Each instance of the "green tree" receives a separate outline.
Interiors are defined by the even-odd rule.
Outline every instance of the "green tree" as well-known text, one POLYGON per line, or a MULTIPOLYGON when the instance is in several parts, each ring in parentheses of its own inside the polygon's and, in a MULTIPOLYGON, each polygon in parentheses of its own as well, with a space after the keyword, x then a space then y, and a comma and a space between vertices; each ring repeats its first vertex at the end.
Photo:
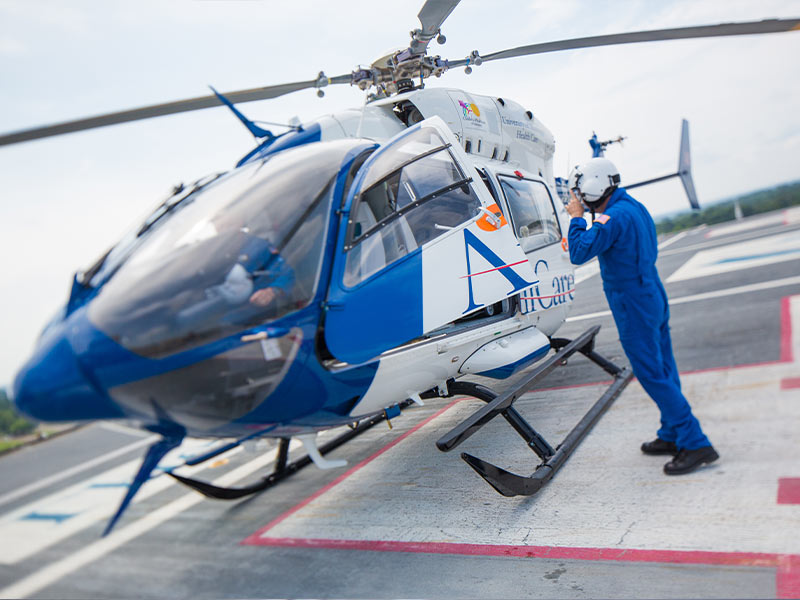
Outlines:
POLYGON ((16 436, 19 435, 25 435, 33 431, 37 426, 18 414, 9 398, 5 388, 0 388, 0 434, 16 436))
POLYGON ((757 191, 731 199, 698 211, 688 212, 669 218, 660 219, 656 226, 658 234, 675 232, 704 224, 713 225, 735 219, 735 205, 738 200, 744 217, 800 205, 800 181, 792 183, 757 191))

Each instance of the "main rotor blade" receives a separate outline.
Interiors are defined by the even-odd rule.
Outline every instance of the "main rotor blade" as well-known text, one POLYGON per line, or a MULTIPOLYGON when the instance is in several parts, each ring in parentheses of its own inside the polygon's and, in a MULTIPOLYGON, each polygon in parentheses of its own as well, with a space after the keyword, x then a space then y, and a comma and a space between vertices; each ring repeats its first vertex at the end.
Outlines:
MULTIPOLYGON (((215 95, 210 95, 112 113, 23 130, 0 135, 0 146, 12 144, 74 132, 184 112, 198 110, 221 105, 221 101, 215 95)), ((309 81, 289 83, 232 92, 223 94, 234 104, 278 97, 296 91, 321 85, 319 79, 309 81)), ((325 84, 351 83, 351 74, 330 78, 325 84)))
MULTIPOLYGON (((687 27, 616 34, 579 38, 528 45, 495 52, 481 57, 484 61, 488 61, 544 53, 593 47, 633 43, 710 37, 776 33, 800 29, 800 19, 772 19, 759 21, 687 27)), ((448 62, 450 68, 469 64, 467 58, 448 62)))
POLYGON ((410 45, 410 48, 414 54, 424 54, 431 39, 436 36, 443 23, 455 8, 459 4, 460 0, 427 0, 418 14, 419 21, 422 27, 414 32, 413 40, 410 45))

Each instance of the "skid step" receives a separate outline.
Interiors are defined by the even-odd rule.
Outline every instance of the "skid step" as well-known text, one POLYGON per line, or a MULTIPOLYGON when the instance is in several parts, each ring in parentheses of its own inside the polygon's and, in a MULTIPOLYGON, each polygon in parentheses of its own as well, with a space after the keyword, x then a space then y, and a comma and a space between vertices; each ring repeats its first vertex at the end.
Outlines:
POLYGON ((551 339, 551 345, 557 352, 539 365, 522 381, 514 389, 499 395, 487 387, 469 382, 452 382, 448 388, 449 395, 469 395, 487 403, 438 440, 436 445, 442 452, 452 450, 497 416, 502 416, 525 441, 528 446, 542 460, 531 476, 517 475, 467 453, 462 453, 461 457, 498 492, 504 496, 533 495, 548 482, 563 465, 574 450, 629 383, 633 374, 629 368, 621 368, 594 352, 594 340, 601 327, 597 325, 587 330, 573 340, 558 338, 551 339), (613 382, 578 423, 555 449, 525 420, 513 406, 515 401, 556 368, 566 363, 567 358, 578 351, 614 377, 613 382))

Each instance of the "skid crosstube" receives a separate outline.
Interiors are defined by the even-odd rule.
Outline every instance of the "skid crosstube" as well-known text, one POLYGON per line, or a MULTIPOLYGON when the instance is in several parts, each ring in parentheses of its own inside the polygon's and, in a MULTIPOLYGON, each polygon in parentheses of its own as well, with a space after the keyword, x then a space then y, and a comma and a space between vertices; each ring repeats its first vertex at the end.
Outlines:
POLYGON ((502 415, 542 461, 531 476, 517 475, 467 453, 462 453, 461 457, 498 492, 505 496, 532 495, 547 483, 563 465, 571 454, 630 381, 633 375, 629 368, 621 368, 594 352, 594 340, 600 329, 598 325, 587 330, 573 340, 558 338, 551 339, 551 345, 557 352, 539 365, 512 390, 499 396, 487 387, 468 382, 452 382, 448 388, 450 395, 468 395, 483 400, 486 404, 438 440, 436 444, 441 451, 451 451, 494 418, 502 415), (568 359, 575 352, 581 353, 614 377, 611 385, 566 437, 555 450, 515 409, 512 404, 536 383, 568 359))

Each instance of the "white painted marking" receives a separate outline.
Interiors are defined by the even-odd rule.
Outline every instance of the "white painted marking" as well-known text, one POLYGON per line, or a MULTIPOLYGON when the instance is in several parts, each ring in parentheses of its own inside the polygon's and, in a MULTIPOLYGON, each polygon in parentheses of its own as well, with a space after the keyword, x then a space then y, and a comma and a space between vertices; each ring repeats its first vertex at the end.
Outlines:
MULTIPOLYGON (((600 272, 599 263, 596 258, 576 268, 575 271, 575 286, 600 272)), ((664 248, 681 239, 687 235, 689 231, 683 231, 668 239, 659 244, 658 247, 660 249, 664 248)))
POLYGON ((575 286, 600 272, 598 259, 593 259, 592 261, 575 269, 575 286))
POLYGON ((659 257, 664 257, 679 254, 694 252, 710 248, 717 248, 727 246, 761 238, 768 237, 782 233, 786 229, 782 226, 778 226, 774 228, 747 233, 734 237, 723 239, 711 240, 699 243, 672 249, 669 249, 659 253, 659 257))
POLYGON ((111 421, 102 421, 97 424, 102 428, 111 431, 120 433, 131 436, 139 437, 152 435, 149 432, 136 427, 123 424, 111 421))
POLYGON ((782 212, 778 212, 762 217, 750 218, 739 222, 710 229, 705 235, 706 238, 712 238, 739 233, 758 228, 784 224, 784 216, 782 212))
POLYGON ((697 253, 666 279, 667 283, 737 271, 780 262, 800 259, 800 231, 792 231, 772 236, 767 236, 741 243, 731 244, 721 247, 702 251, 697 253))
POLYGON ((150 444, 156 441, 160 436, 152 435, 144 439, 137 441, 113 451, 57 473, 27 485, 20 487, 13 491, 0 496, 0 506, 27 495, 84 471, 92 468, 116 458, 134 450, 150 444))
POLYGON ((790 313, 791 341, 792 358, 795 363, 800 362, 800 295, 795 295, 790 297, 789 301, 790 303, 790 313))
MULTIPOLYGON (((137 458, 4 514, 0 519, 0 539, 4 540, 0 548, 0 564, 14 564, 102 520, 109 518, 116 510, 141 462, 141 458, 137 458), (56 519, 30 519, 28 515, 64 515, 70 518, 56 519)), ((188 453, 192 454, 207 450, 209 440, 187 439, 182 446, 169 453, 161 462, 160 466, 179 465, 184 462, 178 457, 188 453)), ((132 502, 137 502, 164 490, 175 483, 173 479, 157 472, 154 477, 143 486, 132 502)), ((186 468, 186 472, 200 470, 202 466, 186 468)))
MULTIPOLYGON (((0 598, 21 598, 31 596, 65 576, 101 558, 119 547, 156 527, 205 499, 200 493, 191 492, 144 516, 140 519, 124 527, 120 527, 107 536, 62 559, 39 570, 0 591, 0 598)), ((274 461, 277 454, 277 449, 250 461, 213 481, 214 486, 230 486, 274 461)))
POLYGON ((792 225, 800 222, 800 206, 797 206, 787 209, 783 212, 783 224, 788 225, 792 225))
POLYGON ((658 249, 660 250, 678 241, 687 235, 688 235, 689 231, 682 231, 668 239, 658 244, 658 249))
POLYGON ((601 311, 568 317, 565 322, 570 322, 584 320, 600 318, 613 315, 609 309, 605 311, 601 311))
MULTIPOLYGON (((800 276, 794 276, 775 280, 735 287, 670 299, 669 304, 674 305, 717 298, 726 296, 742 294, 785 286, 800 285, 800 276)), ((603 317, 611 315, 611 311, 602 311, 598 312, 573 316, 566 319, 567 322, 583 320, 603 317)))

